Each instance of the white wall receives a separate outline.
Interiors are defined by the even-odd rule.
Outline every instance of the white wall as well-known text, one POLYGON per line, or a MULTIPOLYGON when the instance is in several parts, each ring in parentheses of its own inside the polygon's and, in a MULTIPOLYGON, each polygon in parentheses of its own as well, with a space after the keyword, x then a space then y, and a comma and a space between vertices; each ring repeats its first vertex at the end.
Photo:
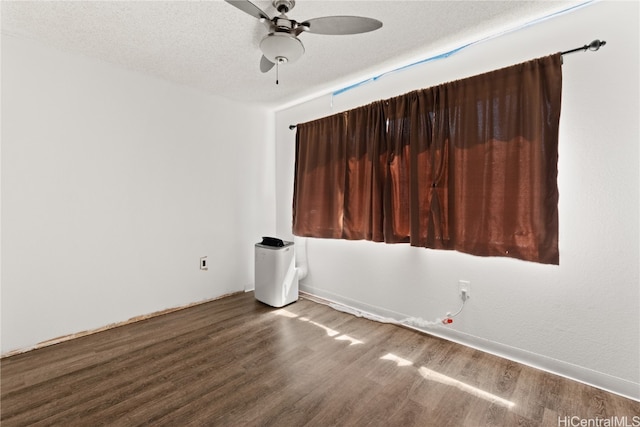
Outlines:
POLYGON ((137 316, 216 297, 253 287, 253 246, 261 235, 275 232, 275 168, 273 112, 236 104, 95 60, 60 52, 28 40, 2 35, 2 353, 27 348, 45 340, 100 327, 137 316), (209 256, 209 271, 199 270, 199 257, 209 256))
MULTIPOLYGON (((559 156, 560 266, 550 266, 503 258, 483 258, 457 253, 366 242, 308 239, 308 277, 300 283, 302 290, 369 312, 398 319, 414 316, 432 320, 458 308, 457 286, 460 279, 471 281, 471 298, 463 312, 450 327, 433 328, 432 333, 639 399, 640 391, 639 194, 639 84, 638 2, 601 2, 473 46, 450 57, 395 73, 331 98, 329 94, 276 113, 277 153, 277 234, 291 237, 291 205, 293 182, 295 133, 287 125, 303 122, 416 89, 454 80, 582 45, 598 37, 608 42, 599 52, 570 54, 564 58, 564 79, 559 156)), ((443 46, 441 51, 423 53, 421 59, 447 51, 473 40, 460 40, 459 45, 443 46)))

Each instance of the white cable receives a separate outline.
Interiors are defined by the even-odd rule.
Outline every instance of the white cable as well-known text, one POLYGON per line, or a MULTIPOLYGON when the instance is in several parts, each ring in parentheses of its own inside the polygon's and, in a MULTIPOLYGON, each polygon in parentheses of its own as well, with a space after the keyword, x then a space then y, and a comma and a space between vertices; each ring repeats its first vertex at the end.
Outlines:
POLYGON ((377 322, 382 323, 410 326, 421 328, 440 326, 452 323, 452 318, 456 316, 462 312, 466 301, 463 300, 461 307, 457 312, 453 314, 447 313, 447 315, 444 319, 438 318, 432 321, 426 320, 422 318, 412 317, 401 320, 400 321, 390 318, 379 316, 359 310, 337 303, 332 303, 320 302, 336 310, 377 322))
POLYGON ((381 323, 396 324, 400 324, 397 320, 390 318, 379 316, 366 312, 361 311, 341 304, 335 303, 329 303, 325 304, 332 308, 338 311, 344 312, 352 315, 381 323))
POLYGON ((464 307, 466 300, 463 300, 460 309, 454 314, 448 314, 448 318, 449 317, 451 318, 456 316, 461 313, 464 307))

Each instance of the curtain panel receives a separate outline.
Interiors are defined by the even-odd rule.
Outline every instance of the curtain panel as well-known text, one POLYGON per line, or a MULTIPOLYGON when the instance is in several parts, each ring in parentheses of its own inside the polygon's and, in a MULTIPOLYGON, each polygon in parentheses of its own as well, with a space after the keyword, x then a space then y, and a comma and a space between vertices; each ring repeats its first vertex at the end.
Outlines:
POLYGON ((310 122, 298 124, 296 139, 296 159, 293 210, 293 233, 298 236, 368 240, 458 251, 481 256, 502 256, 549 264, 559 264, 558 237, 558 194, 557 181, 558 137, 562 82, 560 53, 472 77, 413 92, 310 122))

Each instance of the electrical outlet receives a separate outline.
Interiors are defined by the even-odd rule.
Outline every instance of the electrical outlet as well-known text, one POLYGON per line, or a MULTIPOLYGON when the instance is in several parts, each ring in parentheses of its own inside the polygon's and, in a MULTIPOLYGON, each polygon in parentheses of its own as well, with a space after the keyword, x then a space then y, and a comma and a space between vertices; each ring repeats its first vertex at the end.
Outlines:
POLYGON ((208 270, 208 261, 206 256, 200 258, 200 270, 208 270))
POLYGON ((458 285, 459 295, 462 300, 465 301, 470 298, 470 281, 464 280, 459 280, 458 285))

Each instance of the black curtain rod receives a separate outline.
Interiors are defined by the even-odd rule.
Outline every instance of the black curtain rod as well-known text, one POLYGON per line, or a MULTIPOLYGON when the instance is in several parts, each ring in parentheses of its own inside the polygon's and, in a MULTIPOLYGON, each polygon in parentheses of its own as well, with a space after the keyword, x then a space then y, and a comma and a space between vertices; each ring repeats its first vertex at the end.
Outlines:
MULTIPOLYGON (((590 50, 591 51, 597 51, 601 47, 605 45, 607 41, 601 41, 596 39, 589 44, 584 46, 573 49, 567 51, 561 52, 561 55, 569 54, 581 51, 585 52, 590 50)), ((289 125, 289 129, 291 130, 295 129, 298 125, 289 125)))

